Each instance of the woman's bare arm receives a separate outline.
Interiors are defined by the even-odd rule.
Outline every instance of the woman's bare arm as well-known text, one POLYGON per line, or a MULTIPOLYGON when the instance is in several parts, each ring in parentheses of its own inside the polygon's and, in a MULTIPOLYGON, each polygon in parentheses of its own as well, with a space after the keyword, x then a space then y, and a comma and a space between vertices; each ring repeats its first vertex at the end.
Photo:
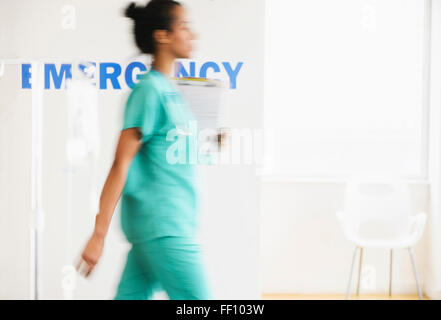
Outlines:
MULTIPOLYGON (((99 211, 96 217, 94 230, 82 253, 81 257, 88 266, 87 271, 84 275, 88 276, 98 261, 102 253, 104 244, 104 240, 109 228, 110 223, 117 203, 120 197, 125 184, 129 167, 131 162, 139 150, 141 143, 141 135, 138 128, 129 128, 121 132, 117 146, 114 160, 104 185, 100 198, 99 211)), ((80 268, 80 263, 77 268, 80 268)))
POLYGON ((96 219, 94 233, 104 238, 106 236, 115 208, 120 197, 125 184, 128 170, 131 162, 141 146, 140 135, 137 128, 131 128, 122 131, 117 146, 113 163, 103 188, 100 199, 99 213, 97 214, 96 219))

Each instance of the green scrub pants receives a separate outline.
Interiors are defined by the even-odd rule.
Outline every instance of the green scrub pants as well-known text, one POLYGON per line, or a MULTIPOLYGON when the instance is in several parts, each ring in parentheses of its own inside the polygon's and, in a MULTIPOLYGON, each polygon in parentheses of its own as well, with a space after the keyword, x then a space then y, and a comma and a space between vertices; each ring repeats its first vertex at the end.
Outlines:
POLYGON ((165 290, 170 300, 207 300, 212 299, 202 261, 200 253, 199 245, 191 239, 174 236, 167 236, 158 238, 142 243, 134 243, 128 254, 127 259, 114 300, 150 300, 155 292, 165 290))

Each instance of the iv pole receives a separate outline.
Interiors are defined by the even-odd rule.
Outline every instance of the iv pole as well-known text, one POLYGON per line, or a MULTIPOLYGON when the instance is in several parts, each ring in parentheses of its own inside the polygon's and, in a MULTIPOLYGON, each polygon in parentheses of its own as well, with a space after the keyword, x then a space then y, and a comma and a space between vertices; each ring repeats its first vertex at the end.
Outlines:
MULTIPOLYGON (((5 69, 5 65, 16 65, 20 66, 24 63, 31 63, 32 80, 31 97, 32 101, 31 106, 31 170, 30 174, 31 178, 30 202, 29 245, 30 249, 29 264, 29 299, 34 300, 41 299, 42 287, 41 275, 43 259, 43 232, 45 215, 42 204, 42 149, 43 109, 43 86, 44 74, 43 69, 44 65, 41 61, 33 59, 0 59, 0 78, 4 77, 5 69)), ((71 217, 71 195, 72 171, 75 165, 69 161, 67 174, 68 182, 67 239, 66 262, 70 256, 71 250, 69 239, 71 235, 70 231, 71 217)), ((63 278, 64 297, 71 300, 74 287, 72 287, 72 274, 75 276, 74 267, 63 269, 63 273, 68 273, 67 277, 63 278)), ((96 165, 99 144, 95 143, 93 157, 93 163, 96 165)), ((92 206, 91 210, 96 211, 97 203, 97 196, 93 193, 95 195, 90 202, 92 206)), ((96 185, 97 176, 93 175, 93 184, 96 185)), ((66 59, 50 59, 57 62, 64 61, 66 59)))
POLYGON ((41 279, 40 272, 42 264, 42 238, 44 223, 44 213, 42 207, 42 145, 43 109, 42 72, 40 63, 34 61, 32 64, 32 76, 33 80, 32 87, 32 142, 31 165, 31 220, 30 231, 31 257, 30 261, 31 265, 30 290, 30 299, 37 300, 40 298, 41 286, 41 279))
MULTIPOLYGON (((33 81, 31 95, 32 99, 31 108, 31 179, 30 209, 29 242, 30 247, 29 270, 29 299, 36 300, 40 298, 41 288, 41 278, 40 274, 42 263, 41 254, 42 256, 42 236, 44 224, 44 213, 42 207, 42 151, 43 103, 42 80, 41 63, 32 60, 31 64, 33 81)), ((21 65, 23 61, 18 59, 2 59, 0 62, 0 78, 4 76, 5 70, 5 65, 21 65)))

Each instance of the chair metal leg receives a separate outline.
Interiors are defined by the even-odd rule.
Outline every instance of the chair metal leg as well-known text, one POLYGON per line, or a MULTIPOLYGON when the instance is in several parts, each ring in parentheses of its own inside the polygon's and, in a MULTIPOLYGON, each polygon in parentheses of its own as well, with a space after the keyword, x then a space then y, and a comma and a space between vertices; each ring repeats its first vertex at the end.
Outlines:
POLYGON ((392 277, 393 255, 393 249, 390 249, 390 261, 389 284, 389 297, 391 297, 392 293, 392 277))
POLYGON ((360 283, 362 267, 363 253, 363 249, 361 246, 360 251, 359 263, 358 274, 357 286, 357 290, 356 292, 357 296, 359 295, 360 287, 360 283))
POLYGON ((417 284, 417 286, 419 298, 421 300, 423 299, 422 294, 421 288, 417 272, 416 265, 415 261, 412 247, 410 247, 408 248, 412 263, 414 273, 417 284))
POLYGON ((355 262, 357 252, 358 248, 359 247, 355 247, 353 255, 351 267, 350 272, 347 288, 346 296, 346 300, 349 299, 351 286, 352 275, 355 262))

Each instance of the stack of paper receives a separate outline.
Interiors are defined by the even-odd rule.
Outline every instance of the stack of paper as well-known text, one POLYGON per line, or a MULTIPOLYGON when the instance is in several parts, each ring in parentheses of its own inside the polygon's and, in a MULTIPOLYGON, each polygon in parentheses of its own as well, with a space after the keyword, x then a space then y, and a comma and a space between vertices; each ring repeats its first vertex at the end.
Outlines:
POLYGON ((175 78, 176 83, 179 90, 187 101, 192 112, 196 119, 197 119, 200 130, 209 129, 217 130, 219 123, 218 121, 223 97, 224 87, 221 81, 202 78, 175 78))

